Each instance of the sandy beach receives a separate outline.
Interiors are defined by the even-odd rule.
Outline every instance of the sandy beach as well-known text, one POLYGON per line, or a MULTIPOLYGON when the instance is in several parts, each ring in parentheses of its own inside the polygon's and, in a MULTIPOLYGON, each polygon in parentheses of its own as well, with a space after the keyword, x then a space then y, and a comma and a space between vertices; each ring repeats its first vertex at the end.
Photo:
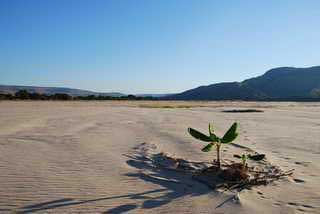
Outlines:
MULTIPOLYGON (((111 101, 99 102, 66 102, 42 101, 36 102, 2 101, 0 107, 0 213, 181 213, 320 213, 320 103, 266 102, 146 102, 111 101), (256 187, 240 192, 240 202, 226 201, 233 193, 216 191, 182 174, 154 168, 145 163, 141 154, 146 153, 164 152, 186 160, 208 162, 215 158, 215 152, 205 153, 201 152, 202 144, 187 133, 188 126, 207 132, 208 122, 214 122, 218 133, 222 134, 236 120, 240 125, 240 136, 235 142, 265 155, 270 162, 284 170, 295 169, 293 177, 275 182, 269 185, 256 187), (247 109, 245 108, 264 110, 260 113, 226 113, 221 111, 231 109, 247 109)), ((236 148, 226 146, 221 156, 226 159, 231 159, 236 148)))

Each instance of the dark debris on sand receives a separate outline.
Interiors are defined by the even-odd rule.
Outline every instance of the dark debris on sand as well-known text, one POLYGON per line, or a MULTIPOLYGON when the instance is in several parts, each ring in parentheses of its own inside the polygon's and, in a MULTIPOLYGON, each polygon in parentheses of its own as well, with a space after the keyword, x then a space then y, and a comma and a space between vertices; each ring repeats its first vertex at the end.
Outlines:
POLYGON ((248 189, 254 186, 266 185, 287 176, 291 176, 294 170, 290 170, 285 172, 279 168, 270 164, 269 162, 263 161, 260 167, 246 167, 244 170, 240 163, 226 164, 222 164, 221 169, 213 163, 195 162, 191 162, 183 159, 170 157, 170 156, 163 153, 160 153, 153 155, 152 159, 155 166, 168 169, 186 173, 191 173, 193 179, 204 184, 213 189, 220 189, 235 190, 240 191, 244 189, 248 189))

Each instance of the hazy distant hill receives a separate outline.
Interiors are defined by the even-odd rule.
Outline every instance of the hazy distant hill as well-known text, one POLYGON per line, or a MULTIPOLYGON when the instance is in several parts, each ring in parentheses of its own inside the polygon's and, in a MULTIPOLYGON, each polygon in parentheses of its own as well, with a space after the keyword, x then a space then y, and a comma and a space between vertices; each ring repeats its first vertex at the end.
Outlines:
POLYGON ((284 100, 305 99, 320 98, 320 66, 313 67, 305 68, 282 67, 269 70, 264 75, 246 80, 242 82, 219 83, 206 86, 202 86, 171 96, 167 96, 168 99, 185 100, 284 100))
POLYGON ((170 93, 168 94, 136 94, 136 96, 143 97, 147 97, 162 98, 163 97, 175 95, 175 93, 170 93))
POLYGON ((124 94, 118 93, 117 92, 103 93, 96 92, 85 90, 69 88, 57 87, 48 87, 28 86, 22 86, 4 85, 0 85, 0 93, 8 93, 13 94, 18 91, 21 90, 26 90, 31 93, 36 93, 52 95, 51 94, 61 93, 68 94, 72 96, 81 96, 96 95, 96 96, 100 95, 107 96, 111 96, 115 97, 124 96, 124 94))

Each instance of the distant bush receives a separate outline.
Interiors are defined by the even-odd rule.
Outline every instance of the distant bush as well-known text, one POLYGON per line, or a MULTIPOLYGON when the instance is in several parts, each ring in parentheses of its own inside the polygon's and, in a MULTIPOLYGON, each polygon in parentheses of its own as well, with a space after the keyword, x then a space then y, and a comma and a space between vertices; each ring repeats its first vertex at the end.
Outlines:
POLYGON ((0 100, 10 100, 14 99, 14 96, 10 94, 0 94, 0 100))
POLYGON ((71 96, 67 94, 61 93, 57 93, 51 96, 52 101, 53 100, 72 100, 72 96, 71 96))
POLYGON ((149 97, 140 97, 133 95, 123 96, 119 97, 105 96, 100 95, 98 96, 93 95, 83 96, 72 96, 68 94, 62 93, 58 93, 51 95, 36 93, 31 93, 26 90, 19 90, 19 91, 14 94, 15 95, 7 94, 1 94, 0 92, 0 100, 61 100, 65 101, 72 100, 158 100, 157 98, 149 97))
POLYGON ((30 93, 26 90, 19 90, 19 91, 15 93, 15 97, 16 99, 20 99, 25 100, 26 99, 30 99, 30 93))

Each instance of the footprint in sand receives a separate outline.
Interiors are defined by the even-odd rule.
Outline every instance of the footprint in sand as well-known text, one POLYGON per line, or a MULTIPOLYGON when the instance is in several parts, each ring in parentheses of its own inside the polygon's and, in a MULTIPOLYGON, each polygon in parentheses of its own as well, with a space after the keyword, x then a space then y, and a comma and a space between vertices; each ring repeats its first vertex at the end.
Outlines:
POLYGON ((287 160, 291 160, 291 158, 289 157, 285 157, 281 156, 280 158, 287 160))
POLYGON ((299 211, 306 212, 311 210, 315 208, 314 206, 306 204, 303 204, 295 202, 288 202, 287 204, 288 206, 297 207, 298 212, 299 211))
POLYGON ((279 202, 274 202, 273 205, 276 206, 281 206, 281 203, 279 202))
POLYGON ((303 167, 307 167, 308 166, 310 162, 307 162, 297 161, 293 163, 296 163, 294 164, 305 166, 303 167))
POLYGON ((287 204, 291 206, 299 206, 301 204, 294 202, 288 202, 287 204))
POLYGON ((262 195, 263 195, 263 193, 259 191, 257 191, 257 194, 262 195))
POLYGON ((304 206, 303 207, 312 209, 315 208, 314 206, 310 205, 303 204, 300 206, 304 206))
POLYGON ((297 183, 304 183, 305 181, 301 179, 294 178, 293 181, 297 183))
POLYGON ((260 198, 264 199, 268 199, 268 198, 264 196, 262 192, 258 191, 257 190, 257 194, 258 194, 260 198))

